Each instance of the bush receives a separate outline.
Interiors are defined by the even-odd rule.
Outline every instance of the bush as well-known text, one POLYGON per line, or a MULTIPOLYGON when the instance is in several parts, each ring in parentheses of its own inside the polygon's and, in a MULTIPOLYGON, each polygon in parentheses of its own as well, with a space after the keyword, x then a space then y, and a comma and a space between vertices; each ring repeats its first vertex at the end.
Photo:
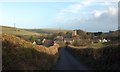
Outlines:
POLYGON ((74 46, 86 46, 91 44, 91 42, 85 39, 80 39, 82 40, 73 40, 75 41, 71 44, 74 46))
POLYGON ((75 40, 73 43, 74 46, 80 46, 81 42, 79 40, 75 40))
POLYGON ((29 40, 32 42, 33 42, 37 39, 33 36, 30 36, 29 40))
POLYGON ((15 36, 6 34, 2 34, 2 70, 47 70, 51 69, 51 67, 55 64, 57 59, 58 59, 58 47, 60 46, 52 46, 51 48, 47 48, 43 46, 38 45, 34 45, 30 42, 28 42, 15 36))
POLYGON ((42 43, 42 41, 40 40, 36 40, 36 44, 39 45, 43 44, 42 43))
POLYGON ((119 49, 120 45, 116 44, 118 45, 111 45, 104 47, 96 49, 92 48, 81 48, 83 49, 68 47, 67 50, 74 55, 77 59, 81 60, 85 63, 94 68, 98 70, 102 70, 100 69, 105 70, 120 70, 119 67, 120 69, 120 56, 119 58, 120 54, 120 47, 119 49))

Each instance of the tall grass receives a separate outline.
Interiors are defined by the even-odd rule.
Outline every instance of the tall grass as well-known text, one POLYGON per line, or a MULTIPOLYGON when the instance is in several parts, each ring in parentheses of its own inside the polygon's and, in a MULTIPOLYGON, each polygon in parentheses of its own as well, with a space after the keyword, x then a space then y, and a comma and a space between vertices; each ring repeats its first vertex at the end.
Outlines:
POLYGON ((6 34, 2 34, 2 69, 5 70, 50 70, 52 67, 56 62, 58 58, 58 51, 59 45, 52 46, 49 48, 43 47, 45 46, 34 45, 31 43, 17 37, 13 35, 6 34))
POLYGON ((67 50, 74 55, 77 59, 82 61, 92 67, 97 70, 120 70, 119 67, 120 69, 120 47, 119 49, 120 45, 120 44, 115 44, 117 45, 111 45, 96 49, 97 48, 77 48, 67 47, 67 50))

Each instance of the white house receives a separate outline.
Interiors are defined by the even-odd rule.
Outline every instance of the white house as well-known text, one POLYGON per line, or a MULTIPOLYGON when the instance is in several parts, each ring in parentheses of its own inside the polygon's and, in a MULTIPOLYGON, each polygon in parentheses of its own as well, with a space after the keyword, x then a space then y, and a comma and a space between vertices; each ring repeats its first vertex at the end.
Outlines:
POLYGON ((104 38, 104 39, 101 40, 100 38, 99 42, 103 42, 104 43, 110 41, 108 40, 104 38))
POLYGON ((33 43, 34 44, 36 44, 35 40, 33 43))
POLYGON ((45 39, 43 39, 42 42, 43 43, 47 40, 45 39))
POLYGON ((99 40, 99 42, 102 42, 102 40, 99 40))
POLYGON ((105 43, 103 42, 108 42, 108 40, 107 39, 103 39, 102 42, 105 43))

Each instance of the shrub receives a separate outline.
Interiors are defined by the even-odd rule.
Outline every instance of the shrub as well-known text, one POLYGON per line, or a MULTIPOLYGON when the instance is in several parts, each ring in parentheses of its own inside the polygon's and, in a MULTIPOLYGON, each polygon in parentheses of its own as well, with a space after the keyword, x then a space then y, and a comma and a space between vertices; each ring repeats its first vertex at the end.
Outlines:
POLYGON ((43 46, 38 45, 34 45, 30 42, 28 42, 13 35, 3 34, 2 35, 2 70, 47 70, 51 69, 51 67, 55 64, 58 57, 58 47, 60 46, 53 46, 49 48, 47 48, 43 46))
POLYGON ((42 43, 42 41, 40 40, 36 40, 36 44, 39 45, 43 44, 42 43))
POLYGON ((37 39, 33 36, 30 36, 29 40, 32 42, 36 40, 37 39))
POLYGON ((105 70, 103 69, 108 70, 120 70, 119 67, 120 69, 120 61, 119 63, 120 59, 120 56, 119 58, 120 54, 120 47, 119 49, 120 45, 116 44, 115 45, 111 45, 96 49, 92 48, 76 48, 68 47, 67 50, 74 55, 77 59, 81 60, 90 66, 98 70, 102 70, 100 69, 105 70))
POLYGON ((81 39, 79 40, 73 40, 75 41, 71 44, 74 46, 85 46, 90 45, 91 42, 85 39, 81 39))

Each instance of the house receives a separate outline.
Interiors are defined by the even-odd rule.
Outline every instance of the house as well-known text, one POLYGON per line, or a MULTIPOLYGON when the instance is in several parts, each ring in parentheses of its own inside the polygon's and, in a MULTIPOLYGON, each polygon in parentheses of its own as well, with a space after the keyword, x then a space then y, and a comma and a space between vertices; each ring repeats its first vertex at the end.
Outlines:
POLYGON ((35 40, 33 43, 34 44, 36 44, 35 40))
POLYGON ((49 39, 43 39, 42 44, 46 46, 53 46, 54 45, 54 41, 49 39))
POLYGON ((41 39, 37 39, 36 42, 37 45, 41 45, 42 44, 42 40, 41 39))
POLYGON ((100 38, 99 42, 103 42, 104 43, 109 41, 111 40, 108 40, 104 38, 104 39, 101 40, 100 38))
POLYGON ((46 39, 44 39, 43 38, 42 43, 44 43, 46 39))
POLYGON ((102 41, 103 43, 108 42, 108 40, 104 38, 102 41))
POLYGON ((41 41, 41 39, 37 39, 37 41, 41 41))
POLYGON ((65 38, 72 38, 72 32, 66 32, 66 34, 65 38))
POLYGON ((63 41, 64 39, 64 37, 62 36, 57 36, 55 39, 59 41, 63 41))
POLYGON ((101 38, 99 41, 100 42, 102 42, 101 38))
POLYGON ((64 43, 67 43, 72 44, 73 40, 72 38, 65 38, 64 41, 64 43))
POLYGON ((80 30, 73 30, 73 36, 74 36, 78 35, 78 31, 80 30))
POLYGON ((85 32, 79 29, 77 30, 73 30, 72 36, 73 35, 74 36, 86 34, 85 32))

